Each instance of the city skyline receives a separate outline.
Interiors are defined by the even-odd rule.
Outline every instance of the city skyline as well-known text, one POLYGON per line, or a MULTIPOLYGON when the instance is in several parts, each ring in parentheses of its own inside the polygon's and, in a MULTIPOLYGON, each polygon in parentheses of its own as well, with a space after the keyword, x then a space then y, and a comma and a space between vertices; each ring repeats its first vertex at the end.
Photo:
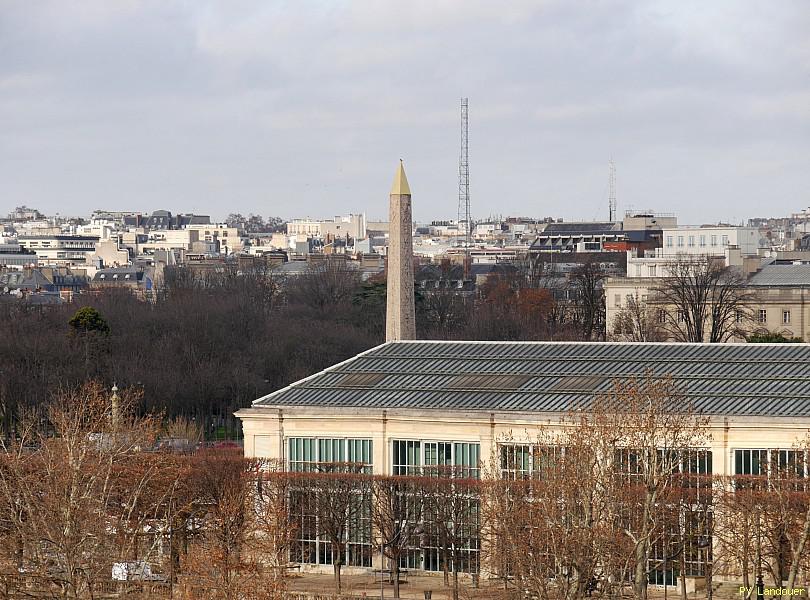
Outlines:
POLYGON ((218 5, 214 3, 6 3, 0 7, 0 124, 0 195, 3 213, 22 203, 50 214, 88 214, 96 209, 195 212, 221 218, 232 212, 319 218, 350 212, 365 212, 370 219, 385 219, 391 164, 403 157, 416 195, 413 218, 423 221, 456 216, 460 96, 470 97, 470 153, 473 217, 495 214, 574 219, 607 219, 608 159, 617 164, 619 214, 630 208, 678 213, 680 223, 739 222, 749 217, 795 213, 810 202, 810 45, 806 38, 810 13, 800 1, 762 7, 753 3, 614 3, 589 6, 550 2, 493 7, 486 3, 347 3, 218 5))

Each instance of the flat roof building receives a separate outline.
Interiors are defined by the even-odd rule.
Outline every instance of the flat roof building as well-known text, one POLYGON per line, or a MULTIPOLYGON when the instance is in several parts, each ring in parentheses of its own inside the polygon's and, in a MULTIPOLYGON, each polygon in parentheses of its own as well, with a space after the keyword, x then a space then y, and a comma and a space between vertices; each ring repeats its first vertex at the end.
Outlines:
MULTIPOLYGON (((245 456, 275 459, 293 471, 316 470, 318 463, 337 461, 361 462, 373 475, 404 475, 445 464, 462 470, 470 477, 479 477, 516 445, 537 443, 541 433, 572 426, 566 419, 574 411, 587 408, 597 395, 611 393, 616 382, 635 377, 671 375, 687 403, 708 419, 706 456, 707 474, 721 476, 762 475, 778 454, 796 447, 810 427, 810 344, 733 344, 544 342, 397 341, 383 344, 254 401, 251 407, 236 412, 243 423, 245 456)), ((424 548, 415 553, 411 569, 440 570, 424 548)), ((308 557, 298 555, 296 561, 327 565, 314 550, 308 557)), ((322 543, 301 539, 300 544, 322 543)))

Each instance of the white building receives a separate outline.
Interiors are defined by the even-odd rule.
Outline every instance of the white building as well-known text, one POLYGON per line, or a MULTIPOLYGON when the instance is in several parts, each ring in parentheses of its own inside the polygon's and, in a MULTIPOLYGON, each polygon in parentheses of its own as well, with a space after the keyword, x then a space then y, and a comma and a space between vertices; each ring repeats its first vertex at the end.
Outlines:
POLYGON ((95 251, 95 246, 99 238, 94 236, 47 235, 27 235, 17 237, 21 247, 34 251, 38 258, 39 265, 64 266, 70 267, 75 266, 84 267, 87 263, 87 257, 95 251))
POLYGON ((492 239, 496 234, 501 232, 501 228, 499 223, 492 222, 476 223, 474 230, 474 237, 477 239, 492 239))
POLYGON ((118 228, 115 222, 105 219, 100 219, 93 218, 89 224, 85 225, 76 226, 74 232, 76 235, 97 236, 101 241, 111 239, 118 228))
POLYGON ((351 238, 356 240, 365 239, 367 234, 367 221, 364 213, 354 214, 338 215, 332 219, 314 220, 308 217, 304 219, 294 219, 286 224, 288 236, 295 236, 299 239, 316 238, 346 238, 347 234, 351 238))
POLYGON ((667 228, 662 230, 663 247, 657 250, 658 254, 668 256, 679 254, 702 255, 722 255, 727 247, 738 247, 743 256, 757 255, 760 244, 759 232, 757 228, 737 226, 683 226, 679 227, 667 228))
POLYGON ((137 244, 137 252, 151 254, 156 250, 190 250, 193 243, 201 240, 200 231, 196 229, 190 228, 189 229, 165 230, 154 230, 149 232, 146 241, 137 244))
POLYGON ((366 235, 366 219, 365 214, 350 214, 346 216, 335 216, 333 220, 325 220, 320 223, 320 232, 322 237, 345 238, 347 235, 354 240, 365 239, 366 235))
POLYGON ((287 235, 292 236, 321 237, 321 220, 313 220, 309 218, 304 219, 294 219, 286 224, 287 230, 287 235))
POLYGON ((220 253, 226 255, 236 252, 242 249, 243 243, 237 228, 227 226, 227 224, 195 224, 187 226, 186 230, 198 232, 199 241, 213 242, 218 244, 220 253))

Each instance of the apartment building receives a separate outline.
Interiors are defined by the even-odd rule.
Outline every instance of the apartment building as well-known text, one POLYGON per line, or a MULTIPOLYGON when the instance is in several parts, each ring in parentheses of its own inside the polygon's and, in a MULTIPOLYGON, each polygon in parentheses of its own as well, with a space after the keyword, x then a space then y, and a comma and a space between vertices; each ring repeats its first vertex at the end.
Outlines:
POLYGON ((788 337, 798 337, 810 342, 810 264, 783 264, 773 263, 765 266, 752 276, 748 283, 756 298, 750 307, 754 322, 751 328, 756 332, 778 333, 788 337))
POLYGON ((83 266, 88 264, 87 257, 95 251, 95 245, 100 239, 96 236, 64 235, 23 235, 16 238, 21 247, 34 252, 37 256, 39 263, 56 266, 83 266))
POLYGON ((227 255, 242 250, 243 243, 237 228, 227 226, 227 224, 190 224, 185 229, 190 232, 197 231, 199 241, 204 242, 212 242, 217 244, 220 254, 227 255))
POLYGON ((321 237, 321 220, 303 219, 294 219, 286 224, 287 236, 321 237))
POLYGON ((718 225, 720 226, 681 226, 662 229, 663 246, 658 250, 659 255, 670 256, 677 254, 700 255, 722 255, 728 247, 738 248, 743 256, 757 255, 760 247, 759 229, 752 227, 730 226, 718 225))

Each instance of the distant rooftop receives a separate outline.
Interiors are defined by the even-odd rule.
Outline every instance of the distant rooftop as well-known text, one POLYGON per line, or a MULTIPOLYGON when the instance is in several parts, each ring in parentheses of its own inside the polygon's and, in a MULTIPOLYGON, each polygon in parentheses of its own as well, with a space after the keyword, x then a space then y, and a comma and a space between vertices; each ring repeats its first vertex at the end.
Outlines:
POLYGON ((587 234, 607 232, 621 231, 621 223, 605 222, 564 222, 560 223, 549 223, 543 230, 541 235, 557 235, 570 233, 579 234, 587 234))
POLYGON ((750 278, 749 285, 756 286, 806 286, 810 287, 810 264, 769 264, 764 266, 750 278))

